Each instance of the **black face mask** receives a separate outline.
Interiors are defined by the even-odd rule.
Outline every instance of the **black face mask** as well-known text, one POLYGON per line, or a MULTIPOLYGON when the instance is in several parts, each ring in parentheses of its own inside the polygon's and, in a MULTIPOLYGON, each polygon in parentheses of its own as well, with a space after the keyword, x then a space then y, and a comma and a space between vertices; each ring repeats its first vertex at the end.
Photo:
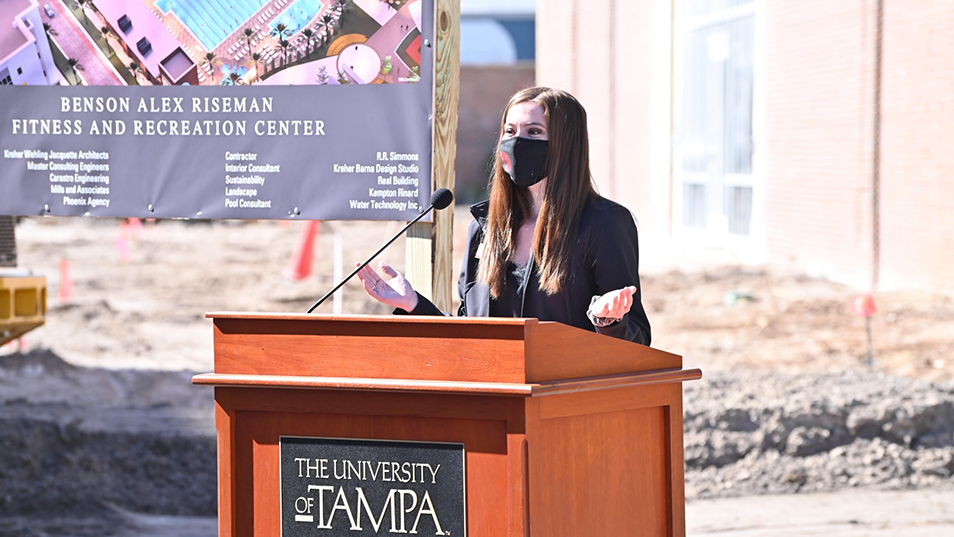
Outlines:
POLYGON ((512 137, 500 142, 499 158, 503 168, 509 175, 515 185, 521 187, 528 187, 542 181, 546 175, 546 164, 548 153, 548 141, 521 137, 512 137))

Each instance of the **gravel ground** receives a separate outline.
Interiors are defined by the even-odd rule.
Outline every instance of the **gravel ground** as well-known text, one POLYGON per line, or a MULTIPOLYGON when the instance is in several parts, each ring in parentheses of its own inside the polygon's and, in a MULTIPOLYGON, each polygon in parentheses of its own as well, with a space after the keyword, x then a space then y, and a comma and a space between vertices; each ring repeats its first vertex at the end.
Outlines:
MULTIPOLYGON (((34 518, 82 517, 97 512, 96 518, 115 519, 116 512, 106 506, 113 505, 135 512, 176 515, 216 515, 216 456, 212 392, 191 386, 191 373, 180 371, 112 370, 78 367, 67 363, 47 349, 36 349, 0 357, 0 522, 0 535, 15 535, 6 516, 34 518)), ((21 535, 66 535, 45 530, 21 535)), ((70 532, 81 532, 82 523, 70 532)))
POLYGON ((897 489, 954 487, 954 383, 927 382, 882 374, 847 372, 836 374, 763 372, 736 373, 712 372, 699 382, 686 384, 684 398, 685 446, 687 497, 692 499, 802 492, 827 492, 850 488, 878 488, 897 489))

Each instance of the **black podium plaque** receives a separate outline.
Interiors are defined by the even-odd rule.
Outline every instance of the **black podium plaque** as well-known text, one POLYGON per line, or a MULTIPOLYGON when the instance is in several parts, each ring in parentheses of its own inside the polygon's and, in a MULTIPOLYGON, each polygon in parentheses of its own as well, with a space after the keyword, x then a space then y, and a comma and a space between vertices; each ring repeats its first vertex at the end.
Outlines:
POLYGON ((447 536, 465 536, 466 511, 463 444, 406 442, 282 436, 280 440, 281 518, 282 537, 368 536, 401 534, 447 536))

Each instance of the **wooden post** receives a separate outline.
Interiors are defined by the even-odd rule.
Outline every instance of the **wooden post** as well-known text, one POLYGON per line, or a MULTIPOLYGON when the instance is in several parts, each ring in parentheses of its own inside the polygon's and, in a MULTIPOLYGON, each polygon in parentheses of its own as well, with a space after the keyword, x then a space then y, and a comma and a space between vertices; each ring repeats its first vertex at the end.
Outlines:
MULTIPOLYGON (((433 189, 444 188, 454 191, 460 68, 460 0, 434 0, 435 45, 433 109, 432 152, 431 176, 433 189)), ((453 206, 441 211, 435 211, 432 222, 417 223, 408 230, 406 242, 406 262, 405 273, 414 288, 429 298, 442 310, 449 311, 452 303, 453 279, 454 269, 452 260, 453 232, 453 206)))

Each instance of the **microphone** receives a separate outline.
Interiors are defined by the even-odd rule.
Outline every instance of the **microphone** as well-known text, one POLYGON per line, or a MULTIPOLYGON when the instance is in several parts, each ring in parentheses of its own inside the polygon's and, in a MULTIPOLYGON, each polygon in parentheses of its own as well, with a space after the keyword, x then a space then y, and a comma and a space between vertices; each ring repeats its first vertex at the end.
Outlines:
POLYGON ((332 295, 383 251, 408 230, 410 226, 417 222, 433 209, 441 210, 449 206, 453 200, 453 194, 448 188, 440 188, 431 194, 430 205, 416 217, 411 221, 383 246, 360 265, 350 274, 342 280, 331 290, 324 295, 309 308, 306 313, 311 313, 323 302, 332 295))

